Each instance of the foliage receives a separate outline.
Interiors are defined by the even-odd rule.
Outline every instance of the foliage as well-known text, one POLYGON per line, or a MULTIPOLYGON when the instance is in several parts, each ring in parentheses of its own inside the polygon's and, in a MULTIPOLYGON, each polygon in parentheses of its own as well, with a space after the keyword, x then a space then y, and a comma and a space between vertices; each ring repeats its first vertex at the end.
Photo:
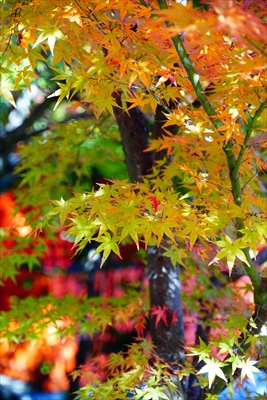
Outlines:
MULTIPOLYGON (((258 371, 252 358, 257 352, 256 338, 260 341, 260 331, 266 320, 263 315, 267 297, 265 282, 252 260, 249 249, 255 255, 259 245, 266 242, 266 202, 260 177, 267 170, 264 157, 266 132, 266 18, 263 1, 206 1, 203 8, 196 2, 187 6, 177 3, 168 5, 165 0, 149 1, 113 0, 108 2, 79 0, 62 2, 41 0, 15 2, 5 1, 3 6, 2 55, 2 97, 16 107, 13 91, 30 88, 38 73, 37 65, 41 62, 50 68, 57 87, 48 97, 56 98, 55 109, 64 105, 66 100, 75 108, 76 103, 91 114, 85 119, 74 118, 48 127, 20 150, 22 162, 16 171, 22 175, 19 198, 27 205, 39 205, 43 211, 42 218, 32 217, 30 222, 37 233, 50 225, 64 228, 73 240, 78 253, 90 242, 97 242, 95 253, 102 253, 101 268, 112 252, 120 257, 120 246, 126 240, 132 240, 137 247, 162 246, 174 265, 178 263, 186 268, 181 274, 202 280, 203 290, 200 294, 191 294, 184 308, 201 313, 201 303, 206 296, 208 310, 209 277, 218 273, 218 266, 230 275, 235 269, 244 271, 249 276, 254 296, 254 312, 244 307, 241 316, 238 307, 230 306, 235 297, 230 289, 218 320, 228 334, 214 333, 207 345, 200 340, 199 348, 190 349, 190 353, 206 364, 200 368, 185 364, 183 368, 163 365, 159 359, 153 367, 148 363, 154 350, 146 348, 147 342, 137 342, 124 357, 109 360, 111 378, 104 386, 99 382, 81 389, 80 396, 86 399, 90 390, 94 398, 125 398, 125 390, 134 391, 135 398, 167 398, 167 387, 173 386, 171 377, 177 375, 181 379, 193 372, 209 397, 215 399, 225 381, 231 386, 236 369, 241 369, 241 380, 246 376, 253 381, 253 372, 258 371), (90 180, 90 167, 122 162, 118 127, 111 120, 122 114, 126 119, 137 106, 146 114, 146 126, 150 131, 147 157, 154 154, 154 164, 140 182, 131 182, 114 170, 108 178, 113 179, 94 188, 90 180), (159 121, 152 117, 161 107, 161 135, 154 135, 153 130, 159 121), (51 208, 47 208, 49 197, 51 208)), ((50 298, 26 299, 2 315, 5 336, 12 340, 22 340, 26 334, 33 340, 44 325, 67 317, 70 322, 62 327, 65 333, 101 330, 114 323, 115 314, 120 312, 123 319, 135 319, 138 335, 142 330, 142 321, 138 328, 138 313, 150 311, 145 299, 133 300, 131 296, 141 296, 138 292, 120 300, 109 299, 106 310, 101 305, 102 299, 92 301, 83 298, 78 301, 69 297, 60 302, 50 298), (20 323, 15 330, 8 325, 12 320, 20 323), (33 317, 38 304, 39 315, 33 317), (89 309, 92 317, 85 319, 89 309), (24 314, 28 317, 25 327, 24 314)), ((168 325, 168 305, 151 305, 150 320, 156 325, 168 325)), ((13 271, 4 273, 4 277, 13 276, 20 264, 12 254, 13 271)), ((216 314, 213 309, 209 323, 212 328, 216 314)), ((172 312, 171 321, 174 326, 177 321, 177 315, 172 312)))

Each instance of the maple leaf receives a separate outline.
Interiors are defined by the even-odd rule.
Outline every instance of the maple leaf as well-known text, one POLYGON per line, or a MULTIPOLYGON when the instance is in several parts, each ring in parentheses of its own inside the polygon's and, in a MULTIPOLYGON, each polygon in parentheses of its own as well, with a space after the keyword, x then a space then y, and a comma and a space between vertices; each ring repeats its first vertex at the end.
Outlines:
POLYGON ((151 309, 151 315, 156 316, 156 318, 155 327, 157 328, 160 321, 161 320, 163 321, 166 326, 168 326, 167 319, 167 313, 168 307, 165 305, 162 306, 164 307, 158 306, 152 306, 151 309))
POLYGON ((60 221, 61 225, 63 225, 66 219, 68 211, 66 202, 61 196, 61 199, 59 200, 55 200, 50 202, 56 205, 52 208, 54 209, 50 211, 47 215, 54 215, 59 214, 60 221))
POLYGON ((144 389, 140 389, 136 388, 136 395, 134 396, 136 399, 151 400, 151 399, 156 400, 164 399, 168 400, 167 394, 163 393, 164 387, 159 387, 159 386, 155 388, 151 387, 145 387, 144 389))
POLYGON ((199 135, 204 131, 204 127, 202 127, 202 126, 204 122, 199 122, 195 125, 187 125, 185 131, 183 132, 190 134, 190 133, 194 134, 199 135))
POLYGON ((144 109, 144 108, 146 104, 150 104, 151 100, 150 99, 145 97, 143 93, 140 93, 140 95, 135 94, 135 97, 133 99, 129 99, 128 102, 130 103, 134 103, 126 110, 129 110, 138 106, 144 109))
MULTIPOLYGON (((171 8, 169 8, 155 12, 160 16, 159 19, 161 21, 167 21, 171 23, 175 23, 176 33, 177 31, 180 33, 182 29, 183 30, 189 27, 190 27, 191 23, 195 23, 196 19, 195 20, 194 10, 190 9, 191 8, 186 7, 182 4, 173 3, 171 8), (180 18, 181 14, 184 17, 180 18)), ((169 29, 175 30, 171 25, 169 29)))
POLYGON ((1 78, 0 85, 0 95, 2 96, 17 109, 16 104, 14 100, 13 93, 12 95, 11 91, 14 90, 14 86, 12 83, 8 82, 8 79, 2 80, 1 78))
POLYGON ((54 54, 54 49, 55 43, 57 38, 61 39, 64 38, 64 34, 56 27, 54 27, 49 24, 49 25, 43 28, 39 28, 40 31, 42 31, 41 35, 38 37, 36 42, 33 48, 47 39, 48 43, 48 45, 53 56, 54 54))
POLYGON ((248 247, 248 244, 244 242, 243 238, 237 239, 236 241, 232 242, 231 238, 226 235, 225 236, 226 240, 224 241, 219 241, 215 242, 215 244, 221 247, 223 247, 223 249, 219 251, 215 258, 208 264, 210 265, 214 263, 214 262, 226 257, 229 270, 229 275, 230 277, 235 261, 236 257, 246 264, 250 267, 250 266, 247 261, 245 256, 241 249, 248 247))
POLYGON ((218 346, 220 349, 218 353, 218 354, 222 354, 227 353, 233 354, 233 350, 235 338, 234 337, 230 338, 230 339, 223 336, 222 338, 222 342, 220 342, 218 346))
POLYGON ((247 36, 256 40, 260 38, 261 36, 266 34, 266 30, 262 20, 252 13, 248 13, 243 10, 239 7, 237 8, 236 4, 232 1, 226 3, 225 1, 219 0, 221 1, 216 1, 216 5, 214 2, 209 2, 215 11, 218 15, 218 27, 227 29, 231 36, 236 38, 242 43, 243 39, 243 35, 247 35, 247 36), (250 23, 248 27, 247 20, 248 16, 250 19, 250 23))
POLYGON ((101 113, 107 109, 111 114, 114 117, 113 107, 116 107, 121 108, 116 102, 113 97, 110 96, 109 93, 107 93, 103 92, 103 97, 99 97, 96 99, 94 99, 94 102, 97 108, 98 108, 97 117, 99 117, 101 113))
POLYGON ((71 379, 74 381, 83 374, 82 373, 82 372, 80 368, 75 369, 73 372, 70 372, 71 379))
POLYGON ((129 317, 126 315, 125 310, 117 310, 116 313, 114 320, 115 318, 115 326, 118 326, 121 322, 127 326, 130 322, 129 317))
POLYGON ((161 70, 158 73, 158 75, 161 75, 158 82, 157 81, 156 87, 157 87, 169 80, 174 86, 177 86, 176 80, 174 76, 171 73, 165 66, 161 66, 161 70))
POLYGON ((152 75, 152 73, 149 68, 146 67, 150 64, 150 61, 139 61, 136 63, 135 61, 132 65, 131 69, 134 71, 130 79, 129 86, 130 88, 134 82, 138 77, 146 87, 147 88, 149 87, 150 81, 150 75, 152 75))
POLYGON ((120 251, 117 242, 118 238, 116 237, 111 237, 110 233, 105 231, 104 235, 97 239, 98 242, 102 242, 102 244, 97 248, 92 256, 93 258, 95 254, 96 254, 102 251, 103 251, 103 254, 100 267, 101 268, 111 252, 112 251, 121 258, 120 251))
POLYGON ((159 202, 156 198, 155 196, 151 196, 147 198, 150 200, 155 212, 156 213, 158 209, 159 203, 159 202))
POLYGON ((227 380, 221 368, 219 368, 226 365, 226 364, 222 362, 211 359, 206 358, 203 360, 206 364, 205 366, 201 368, 197 374, 208 374, 209 386, 210 389, 211 387, 211 386, 216 376, 220 377, 222 379, 226 382, 227 382, 227 380))
POLYGON ((178 313, 175 309, 172 316, 172 320, 171 322, 174 326, 177 322, 178 318, 178 313))
POLYGON ((177 125, 180 127, 184 125, 185 121, 189 119, 189 117, 185 115, 181 109, 180 108, 176 110, 174 110, 172 114, 169 114, 163 113, 166 117, 167 118, 167 122, 163 125, 163 128, 173 125, 177 125))
POLYGON ((132 238, 136 245, 138 251, 139 249, 139 240, 138 236, 140 229, 139 223, 134 219, 130 219, 127 225, 124 226, 121 233, 120 242, 126 237, 129 236, 132 238))
POLYGON ((139 337, 143 337, 146 327, 146 312, 144 311, 142 312, 137 317, 134 326, 135 331, 136 330, 138 338, 139 337))
POLYGON ((188 254, 185 249, 183 249, 177 248, 177 245, 173 245, 169 248, 162 247, 166 250, 163 254, 165 256, 170 258, 173 266, 175 266, 178 264, 185 266, 185 264, 183 260, 183 257, 186 258, 188 257, 188 254))
POLYGON ((50 98, 54 97, 59 96, 59 97, 53 109, 54 111, 57 107, 66 96, 67 100, 69 98, 70 90, 69 86, 65 84, 62 84, 57 82, 58 86, 59 84, 60 89, 58 89, 53 93, 46 98, 50 98))
POLYGON ((243 361, 243 360, 238 363, 236 367, 241 369, 241 383, 246 376, 251 380, 254 385, 255 387, 256 385, 255 379, 253 373, 261 373, 261 371, 257 368, 253 366, 258 362, 249 358, 245 361, 243 361))
POLYGON ((211 347, 212 347, 211 343, 207 345, 205 343, 200 337, 199 339, 199 348, 193 348, 189 347, 190 353, 186 354, 189 356, 194 356, 198 355, 199 357, 199 361, 201 361, 207 358, 211 352, 211 347))

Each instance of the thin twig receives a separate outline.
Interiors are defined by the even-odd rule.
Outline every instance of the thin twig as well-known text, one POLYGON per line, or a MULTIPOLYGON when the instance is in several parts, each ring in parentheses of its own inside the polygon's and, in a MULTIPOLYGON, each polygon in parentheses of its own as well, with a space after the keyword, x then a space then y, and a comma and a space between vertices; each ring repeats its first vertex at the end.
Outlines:
POLYGON ((258 175, 258 174, 257 170, 250 179, 243 185, 242 190, 243 192, 244 189, 251 180, 257 175, 258 175))

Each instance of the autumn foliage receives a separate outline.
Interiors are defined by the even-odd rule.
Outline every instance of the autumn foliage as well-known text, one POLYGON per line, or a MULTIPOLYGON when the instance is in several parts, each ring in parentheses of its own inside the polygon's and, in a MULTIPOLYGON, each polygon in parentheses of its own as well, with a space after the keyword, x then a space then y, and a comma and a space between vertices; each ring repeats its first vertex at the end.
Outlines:
MULTIPOLYGON (((1 94, 15 108, 19 89, 28 88, 41 77, 41 70, 48 70, 52 89, 46 95, 55 110, 65 107, 67 118, 59 124, 48 123, 45 130, 28 136, 18 150, 22 161, 16 170, 21 179, 17 201, 27 206, 34 203, 27 221, 36 236, 61 229, 72 241, 77 255, 89 244, 94 244, 94 256, 101 254, 100 268, 105 268, 112 254, 122 259, 122 247, 130 241, 143 256, 146 251, 150 304, 145 284, 130 288, 121 298, 88 299, 84 296, 67 297, 66 303, 41 297, 38 310, 53 304, 50 323, 68 317, 70 324, 61 328, 62 334, 71 335, 78 331, 93 333, 128 320, 134 325, 139 340, 119 357, 112 355, 105 363, 110 373, 108 382, 92 381, 80 389, 80 398, 120 398, 129 393, 137 399, 177 399, 204 398, 215 400, 225 385, 231 387, 235 374, 254 381, 253 372, 258 373, 264 362, 262 329, 266 322, 266 271, 255 262, 260 246, 266 246, 266 115, 267 102, 266 91, 266 11, 264 1, 243 0, 189 1, 187 5, 163 0, 63 1, 34 0, 30 1, 4 1, 1 49, 3 58, 1 94), (102 160, 107 170, 117 161, 119 152, 109 142, 101 141, 103 137, 122 144, 129 178, 112 176, 110 180, 85 185, 86 165, 102 160), (146 321, 149 321, 152 341, 140 339, 145 333, 146 321), (76 172, 75 185, 66 176, 66 171, 76 172), (79 118, 80 109, 86 112, 86 118, 79 118)), ((35 302, 31 300, 26 313, 33 321, 27 332, 18 325, 11 335, 9 324, 13 317, 20 324, 25 314, 11 310, 2 315, 5 338, 35 339, 39 321, 33 315, 35 302)), ((14 277, 21 264, 9 255, 14 277)), ((11 276, 5 271, 4 278, 11 276)))

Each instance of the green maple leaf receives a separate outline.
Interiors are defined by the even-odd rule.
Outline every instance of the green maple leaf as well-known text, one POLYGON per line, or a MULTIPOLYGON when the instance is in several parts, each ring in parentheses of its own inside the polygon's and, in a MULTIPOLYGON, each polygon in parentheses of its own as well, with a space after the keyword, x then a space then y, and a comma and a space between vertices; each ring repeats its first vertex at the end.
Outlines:
POLYGON ((222 342, 219 343, 218 346, 220 349, 218 353, 218 354, 222 354, 227 353, 233 354, 233 348, 235 340, 235 338, 234 337, 230 338, 230 339, 226 337, 222 337, 222 342))
POLYGON ((139 240, 138 236, 139 232, 140 229, 139 224, 135 219, 131 219, 128 224, 124 226, 121 233, 120 242, 125 238, 128 236, 132 236, 131 237, 135 243, 138 250, 139 250, 139 240))
POLYGON ((211 343, 207 345, 205 343, 200 337, 199 340, 199 348, 195 349, 196 348, 190 348, 190 353, 186 355, 190 356, 194 356, 198 355, 199 357, 199 362, 203 360, 207 359, 211 351, 212 344, 211 343))
POLYGON ((163 393, 164 387, 155 387, 157 388, 150 387, 146 387, 146 388, 139 390, 141 389, 136 388, 136 395, 135 397, 136 399, 151 400, 151 399, 156 400, 164 399, 168 400, 168 397, 163 393))
POLYGON ((166 250, 163 254, 165 256, 170 258, 173 265, 174 266, 176 266, 178 264, 185 266, 184 262, 182 258, 187 258, 188 256, 188 254, 186 250, 179 248, 177 248, 177 245, 174 245, 169 248, 162 247, 166 250))
POLYGON ((70 91, 69 85, 66 85, 62 83, 56 82, 60 88, 61 89, 58 89, 53 93, 50 95, 46 97, 49 98, 60 96, 59 97, 53 109, 53 112, 62 101, 65 98, 69 99, 70 91))
POLYGON ((101 268, 108 257, 112 251, 121 258, 119 247, 117 243, 119 239, 118 237, 113 237, 108 233, 110 232, 105 232, 103 236, 97 239, 98 242, 102 242, 102 244, 97 248, 92 257, 96 254, 102 251, 103 251, 103 254, 100 267, 101 268))
POLYGON ((90 243, 93 236, 96 230, 96 226, 95 221, 91 221, 87 218, 84 216, 80 216, 76 218, 70 218, 70 221, 72 221, 73 225, 71 228, 66 231, 66 234, 70 235, 75 237, 74 246, 75 247, 77 247, 77 252, 83 249, 88 242, 90 243))
POLYGON ((55 215, 59 214, 60 221, 61 225, 63 225, 66 219, 68 210, 67 207, 67 203, 61 196, 61 199, 52 201, 52 203, 56 205, 51 211, 46 214, 49 215, 55 215))
POLYGON ((114 114, 113 107, 119 107, 114 98, 108 95, 108 93, 103 93, 103 97, 99 99, 99 98, 94 99, 94 103, 98 109, 98 118, 103 111, 108 110, 114 118, 114 114))

